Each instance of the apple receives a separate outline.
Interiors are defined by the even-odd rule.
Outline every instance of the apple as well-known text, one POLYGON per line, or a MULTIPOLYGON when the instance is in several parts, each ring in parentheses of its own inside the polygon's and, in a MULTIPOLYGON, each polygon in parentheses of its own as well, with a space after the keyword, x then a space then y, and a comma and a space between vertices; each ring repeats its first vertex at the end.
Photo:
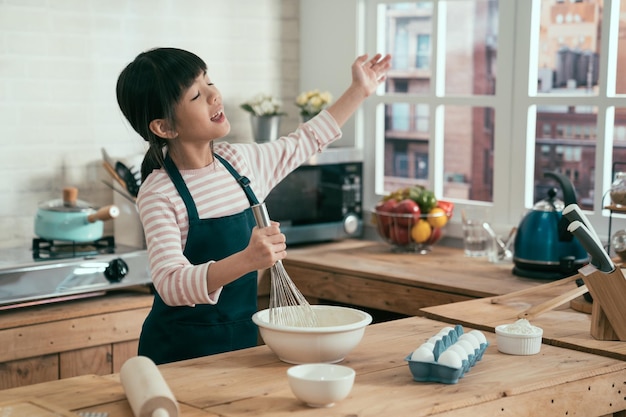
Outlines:
POLYGON ((409 229, 408 227, 396 224, 396 225, 391 226, 390 231, 390 238, 395 244, 403 246, 408 245, 411 241, 409 229))
POLYGON ((393 209, 393 213, 399 214, 412 215, 410 216, 398 216, 396 219, 396 224, 402 226, 406 228, 410 228, 416 221, 420 219, 421 211, 417 203, 411 199, 407 198, 399 202, 393 209))
MULTIPOLYGON (((393 213, 393 209, 398 203, 396 199, 391 198, 387 200, 379 202, 376 206, 375 210, 377 214, 378 221, 382 227, 381 231, 388 230, 392 223, 392 217, 385 213, 393 213)), ((387 233, 384 235, 388 237, 387 233)))
POLYGON ((386 239, 390 239, 391 235, 391 221, 390 216, 382 213, 376 213, 376 225, 380 235, 386 239))
POLYGON ((431 234, 429 238, 425 243, 429 245, 432 245, 439 241, 442 236, 442 229, 440 228, 433 228, 431 234))

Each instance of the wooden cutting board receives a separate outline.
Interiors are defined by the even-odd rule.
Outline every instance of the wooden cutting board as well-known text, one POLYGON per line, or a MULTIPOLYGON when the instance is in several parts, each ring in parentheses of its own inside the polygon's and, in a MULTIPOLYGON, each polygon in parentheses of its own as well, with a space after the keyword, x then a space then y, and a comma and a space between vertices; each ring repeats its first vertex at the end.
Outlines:
POLYGON ((67 410, 61 409, 53 405, 47 404, 37 399, 19 399, 0 403, 0 416, 5 417, 76 417, 76 414, 67 410))

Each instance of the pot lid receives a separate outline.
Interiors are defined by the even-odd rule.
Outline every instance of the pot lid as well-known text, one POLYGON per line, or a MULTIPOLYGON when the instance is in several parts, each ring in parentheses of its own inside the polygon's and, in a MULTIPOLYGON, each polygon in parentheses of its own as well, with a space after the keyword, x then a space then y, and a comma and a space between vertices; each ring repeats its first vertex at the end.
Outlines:
POLYGON ((551 212, 555 211, 558 212, 562 212, 565 207, 564 202, 556 197, 557 191, 554 187, 548 191, 548 197, 538 202, 533 206, 533 210, 538 211, 547 212, 551 212))
POLYGON ((71 213, 76 212, 86 212, 95 210, 90 204, 77 198, 78 190, 74 187, 67 187, 63 189, 63 197, 45 202, 40 204, 39 209, 48 211, 61 212, 67 212, 71 213))

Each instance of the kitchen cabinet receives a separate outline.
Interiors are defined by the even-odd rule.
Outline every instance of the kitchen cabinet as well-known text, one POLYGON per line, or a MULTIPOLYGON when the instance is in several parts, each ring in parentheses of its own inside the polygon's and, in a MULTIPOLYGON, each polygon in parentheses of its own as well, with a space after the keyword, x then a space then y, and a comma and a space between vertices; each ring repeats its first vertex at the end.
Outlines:
MULTIPOLYGON (((138 340, 143 322, 151 307, 153 298, 146 287, 138 287, 133 290, 111 292, 103 296, 0 311, 0 389, 4 389, 89 374, 104 375, 119 372, 124 362, 137 354, 138 340)), ((259 286, 259 308, 268 308, 269 280, 261 280, 259 286)))
POLYGON ((152 295, 143 289, 135 291, 112 292, 105 296, 9 310, 0 312, 0 344, 4 347, 0 352, 0 389, 20 386, 88 374, 104 375, 118 372, 125 360, 136 355, 138 340, 142 324, 152 304, 152 295))

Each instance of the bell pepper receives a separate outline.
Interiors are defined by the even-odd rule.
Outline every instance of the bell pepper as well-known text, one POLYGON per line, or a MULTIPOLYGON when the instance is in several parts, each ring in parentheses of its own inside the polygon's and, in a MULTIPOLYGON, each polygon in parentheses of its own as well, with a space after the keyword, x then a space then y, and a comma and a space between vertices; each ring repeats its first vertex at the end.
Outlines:
POLYGON ((426 213, 430 212, 433 208, 437 206, 437 199, 432 191, 428 190, 422 190, 421 192, 414 201, 418 204, 420 208, 422 213, 426 213))
POLYGON ((452 216, 454 207, 454 203, 446 201, 440 200, 439 199, 436 206, 444 210, 444 211, 448 216, 450 219, 452 216))

